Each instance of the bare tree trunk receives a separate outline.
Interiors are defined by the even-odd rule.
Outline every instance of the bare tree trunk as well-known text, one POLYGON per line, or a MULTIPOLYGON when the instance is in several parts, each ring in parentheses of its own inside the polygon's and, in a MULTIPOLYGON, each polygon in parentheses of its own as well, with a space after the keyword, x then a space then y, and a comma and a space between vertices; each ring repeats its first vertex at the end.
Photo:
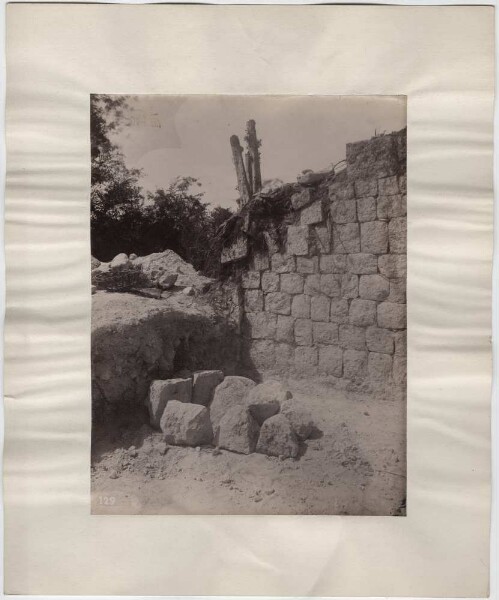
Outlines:
POLYGON ((239 139, 237 135, 231 135, 230 142, 232 150, 233 160, 236 171, 238 186, 241 202, 241 207, 245 205, 251 197, 250 190, 245 170, 242 154, 243 149, 240 144, 239 139))
POLYGON ((245 155, 246 167, 246 172, 249 189, 250 196, 252 197, 255 191, 253 185, 254 184, 253 177, 253 160, 251 155, 248 150, 245 155))
POLYGON ((249 120, 247 123, 247 132, 246 139, 248 147, 248 151, 251 156, 253 169, 252 185, 253 193, 256 193, 261 190, 262 186, 260 159, 260 155, 259 148, 261 144, 261 141, 257 139, 256 130, 256 125, 254 120, 249 120))

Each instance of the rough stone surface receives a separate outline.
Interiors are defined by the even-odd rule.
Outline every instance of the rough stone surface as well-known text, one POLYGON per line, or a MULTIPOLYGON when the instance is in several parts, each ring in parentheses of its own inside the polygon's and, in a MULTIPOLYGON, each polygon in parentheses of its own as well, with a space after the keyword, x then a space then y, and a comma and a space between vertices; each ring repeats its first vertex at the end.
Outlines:
POLYGON ((345 378, 354 381, 361 381, 367 376, 367 360, 368 362, 367 352, 349 349, 344 351, 343 356, 343 373, 345 378))
POLYGON ((388 228, 386 223, 381 221, 372 221, 363 223, 360 225, 361 231, 361 249, 362 253, 383 254, 387 252, 388 248, 388 228))
POLYGON ((92 256, 91 257, 91 270, 98 268, 101 264, 101 261, 92 256))
POLYGON ((217 434, 217 445, 221 448, 234 452, 245 454, 249 454, 255 451, 260 429, 258 424, 245 406, 234 406, 228 410, 219 423, 219 428, 217 434))
POLYGON ((350 305, 349 316, 349 320, 352 325, 355 325, 365 327, 372 325, 376 322, 376 302, 368 300, 358 299, 353 299, 350 305))
POLYGON ((277 317, 275 315, 263 311, 255 313, 245 313, 245 321, 243 321, 243 326, 247 336, 252 339, 275 339, 276 335, 277 317))
POLYGON ((267 253, 260 252, 256 252, 253 256, 252 266, 253 270, 258 271, 264 271, 270 268, 270 261, 269 257, 267 253))
POLYGON ((366 328, 366 344, 369 351, 389 354, 393 354, 394 350, 394 335, 392 331, 374 326, 366 328))
POLYGON ((280 291, 290 294, 300 294, 303 292, 304 284, 304 278, 298 273, 292 273, 288 274, 282 274, 280 277, 280 291))
POLYGON ((357 207, 356 202, 353 198, 352 200, 335 200, 331 203, 330 210, 331 218, 333 222, 341 224, 349 223, 353 223, 357 221, 357 207))
POLYGON ((378 258, 375 254, 359 253, 354 254, 349 254, 347 257, 347 266, 346 270, 351 273, 362 275, 369 274, 376 274, 378 269, 378 258))
POLYGON ((337 344, 339 340, 338 324, 336 323, 313 322, 312 326, 313 332, 313 342, 316 344, 337 344))
POLYGON ((394 195, 392 196, 379 196, 377 203, 377 215, 378 219, 388 219, 406 216, 407 211, 406 202, 406 195, 394 195))
POLYGON ((355 274, 346 274, 342 276, 341 285, 341 294, 343 298, 353 299, 358 297, 358 276, 355 274))
POLYGON ((314 321, 320 321, 327 322, 329 321, 330 307, 330 300, 325 296, 313 296, 311 299, 311 319, 314 321))
POLYGON ((334 299, 334 297, 331 301, 330 316, 330 321, 334 323, 345 323, 348 321, 349 305, 347 299, 334 299))
POLYGON ((359 281, 359 294, 360 298, 369 300, 382 301, 388 298, 390 291, 390 285, 389 280, 382 276, 377 274, 373 275, 361 275, 359 281))
POLYGON ((404 277, 399 279, 390 279, 390 292, 387 301, 391 302, 400 303, 406 303, 406 281, 404 277))
POLYGON ((294 333, 295 343, 301 346, 311 346, 313 342, 313 336, 312 321, 309 319, 296 319, 294 326, 294 333))
POLYGON ((208 406, 213 399, 214 391, 217 386, 224 380, 224 373, 220 370, 207 370, 203 371, 198 371, 193 374, 192 395, 192 403, 208 406))
POLYGON ((319 225, 315 226, 313 230, 315 234, 316 242, 319 252, 324 253, 329 253, 331 250, 331 232, 330 228, 326 225, 319 225))
POLYGON ((395 351, 395 355, 400 356, 406 356, 407 352, 407 335, 406 331, 398 331, 394 333, 395 351))
POLYGON ((383 353, 369 352, 368 361, 368 372, 370 380, 377 383, 389 384, 390 383, 392 368, 392 357, 388 354, 383 353))
POLYGON ((260 286, 260 271, 248 271, 243 273, 241 279, 241 284, 244 289, 258 289, 260 286))
POLYGON ((319 370, 324 373, 336 377, 341 377, 343 370, 343 353, 341 348, 334 346, 326 346, 319 348, 319 370))
POLYGON ((345 273, 346 271, 347 256, 344 254, 333 254, 331 255, 322 255, 320 258, 320 273, 345 273))
POLYGON ((158 279, 158 287, 164 290, 170 289, 175 285, 178 278, 178 274, 163 274, 165 275, 161 275, 158 279))
POLYGON ((322 201, 319 200, 301 210, 300 221, 300 226, 306 226, 314 224, 321 223, 324 219, 324 214, 322 201))
POLYGON ((346 224, 335 224, 333 228, 333 248, 335 253, 341 254, 356 253, 361 251, 360 242, 360 231, 358 223, 348 223, 346 224))
POLYGON ((368 196, 376 196, 378 193, 378 182, 377 178, 373 178, 369 179, 363 180, 362 179, 355 181, 354 188, 355 186, 355 194, 357 198, 360 198, 368 196))
POLYGON ((398 176, 393 176, 391 177, 383 178, 378 180, 378 189, 380 195, 393 195, 399 193, 398 180, 398 176))
POLYGON ((114 257, 110 263, 110 268, 114 270, 121 269, 126 267, 129 265, 129 261, 128 256, 124 253, 120 253, 114 257))
POLYGON ((292 300, 291 313, 293 317, 302 318, 306 319, 310 318, 310 296, 306 295, 301 295, 297 296, 294 296, 292 300))
POLYGON ((288 458, 293 458, 297 456, 299 451, 299 446, 298 439, 288 419, 282 414, 278 414, 266 420, 262 425, 257 445, 257 452, 271 456, 276 456, 288 458))
POLYGON ((295 260, 294 256, 289 254, 284 254, 276 253, 271 256, 271 268, 273 272, 280 273, 287 273, 295 271, 295 260))
POLYGON ((276 345, 275 352, 275 364, 276 368, 282 371, 287 371, 294 366, 294 345, 286 343, 280 343, 276 345))
POLYGON ((291 299, 290 295, 282 292, 272 292, 265 295, 265 309, 270 312, 275 314, 290 315, 291 313, 291 299))
POLYGON ((273 342, 269 340, 255 340, 250 349, 249 358, 251 367, 255 368, 259 371, 269 370, 274 368, 275 358, 275 346, 273 342))
POLYGON ((310 188, 306 188, 295 194, 291 197, 291 203, 294 210, 298 210, 310 204, 314 199, 314 192, 310 188))
POLYGON ((319 261, 317 256, 309 258, 305 257, 297 257, 296 261, 297 261, 296 269, 297 273, 307 274, 311 274, 319 272, 318 263, 319 261))
POLYGON ((262 291, 258 290, 246 290, 244 295, 245 299, 245 307, 246 311, 251 312, 259 312, 263 310, 263 295, 262 291))
POLYGON ((281 404, 281 409, 280 413, 288 419, 294 432, 299 440, 304 441, 309 438, 314 430, 315 425, 312 416, 309 411, 298 402, 292 399, 288 399, 281 404))
POLYGON ((210 417, 215 435, 217 434, 219 423, 225 413, 233 406, 246 406, 245 401, 251 388, 255 387, 256 383, 248 378, 236 376, 228 376, 215 388, 213 400, 210 406, 210 417))
POLYGON ((289 254, 300 256, 307 256, 309 249, 309 230, 308 225, 302 225, 298 226, 288 226, 287 233, 287 250, 289 254))
POLYGON ((292 397, 292 394, 285 388, 281 382, 274 380, 268 380, 256 386, 250 390, 247 400, 247 405, 251 414, 260 425, 267 419, 273 416, 279 412, 282 403, 292 397))
POLYGON ((275 337, 276 340, 282 342, 287 342, 292 343, 294 340, 294 328, 295 318, 291 316, 277 315, 277 325, 275 337))
POLYGON ((406 278, 407 272, 407 259, 406 255, 388 254, 387 255, 379 256, 378 261, 378 266, 380 273, 391 279, 394 278, 406 278))
POLYGON ((407 221, 405 217, 398 217, 392 219, 389 224, 389 245, 391 253, 402 254, 407 252, 407 221))
POLYGON ((321 279, 319 274, 315 274, 306 276, 304 290, 305 294, 312 296, 317 295, 321 293, 321 279))
POLYGON ((393 381, 396 385, 403 386, 407 385, 407 369, 406 364, 407 360, 405 356, 394 355, 393 360, 393 371, 392 375, 393 381))
POLYGON ((295 350, 294 364, 297 371, 306 374, 311 374, 315 373, 316 367, 318 363, 318 352, 317 348, 313 347, 303 346, 297 346, 295 350))
POLYGON ((383 302, 377 306, 377 318, 378 326, 387 329, 406 329, 406 306, 402 304, 383 302))
POLYGON ((213 432, 210 420, 209 412, 206 407, 200 405, 180 402, 176 400, 171 400, 167 404, 160 421, 160 426, 163 433, 165 441, 169 444, 185 446, 198 446, 211 444, 213 440, 213 432))
POLYGON ((269 292, 274 292, 279 291, 280 278, 278 273, 269 271, 262 273, 261 279, 261 286, 263 291, 268 293, 269 292))
POLYGON ((377 210, 376 199, 370 195, 369 197, 357 198, 357 210, 358 218, 359 222, 363 222, 372 221, 376 219, 377 214, 377 210))
POLYGON ((192 385, 192 379, 188 379, 176 378, 178 379, 160 380, 156 380, 151 383, 149 391, 148 404, 151 425, 159 428, 161 417, 168 402, 175 400, 185 403, 191 403, 192 385))
POLYGON ((322 293, 330 297, 341 297, 341 275, 337 274, 322 274, 320 282, 321 282, 321 289, 322 293))
POLYGON ((365 350, 366 346, 366 332, 365 328, 346 324, 339 325, 339 343, 341 347, 346 349, 365 350))

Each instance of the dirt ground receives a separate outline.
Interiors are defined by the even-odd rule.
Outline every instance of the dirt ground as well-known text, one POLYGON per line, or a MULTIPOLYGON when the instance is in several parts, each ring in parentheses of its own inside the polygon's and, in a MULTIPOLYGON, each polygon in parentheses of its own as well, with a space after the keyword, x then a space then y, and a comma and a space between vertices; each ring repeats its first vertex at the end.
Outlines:
POLYGON ((162 439, 162 434, 144 425, 138 430, 127 428, 116 432, 113 438, 95 432, 92 455, 92 514, 318 514, 367 515, 405 515, 406 481, 406 405, 402 400, 383 399, 331 389, 326 383, 313 380, 288 380, 286 384, 296 398, 309 408, 320 431, 315 437, 304 442, 301 454, 297 459, 280 459, 260 454, 242 455, 210 447, 190 448, 167 446, 162 439))

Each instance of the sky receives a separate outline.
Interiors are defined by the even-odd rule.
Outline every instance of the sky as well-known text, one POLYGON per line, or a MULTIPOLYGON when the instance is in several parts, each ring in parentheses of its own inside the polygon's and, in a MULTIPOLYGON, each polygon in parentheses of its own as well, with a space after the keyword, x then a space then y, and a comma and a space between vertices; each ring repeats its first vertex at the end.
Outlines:
POLYGON ((205 193, 204 200, 212 205, 236 208, 237 184, 229 140, 232 134, 237 134, 243 146, 246 124, 250 118, 256 121, 257 136, 262 142, 261 150, 262 180, 280 179, 284 182, 293 182, 304 169, 321 170, 345 158, 346 143, 371 138, 376 133, 397 131, 406 126, 406 98, 401 96, 195 96, 142 95, 130 97, 129 123, 112 138, 122 149, 128 167, 143 168, 142 186, 147 191, 165 188, 178 176, 190 176, 198 178, 203 187, 196 189, 205 193))

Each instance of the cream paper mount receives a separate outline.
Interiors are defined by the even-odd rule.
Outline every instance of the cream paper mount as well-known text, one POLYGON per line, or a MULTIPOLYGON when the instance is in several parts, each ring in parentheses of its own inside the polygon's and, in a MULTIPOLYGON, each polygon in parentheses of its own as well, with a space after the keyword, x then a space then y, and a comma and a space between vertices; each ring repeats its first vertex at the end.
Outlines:
POLYGON ((5 342, 5 591, 11 594, 62 594, 352 596, 487 596, 489 571, 492 195, 493 9, 489 7, 305 6, 166 6, 10 4, 7 11, 7 163, 6 234, 7 288, 5 342), (89 104, 90 93, 148 94, 329 95, 406 95, 408 100, 408 508, 407 517, 277 516, 96 516, 90 514, 90 415, 89 104))

